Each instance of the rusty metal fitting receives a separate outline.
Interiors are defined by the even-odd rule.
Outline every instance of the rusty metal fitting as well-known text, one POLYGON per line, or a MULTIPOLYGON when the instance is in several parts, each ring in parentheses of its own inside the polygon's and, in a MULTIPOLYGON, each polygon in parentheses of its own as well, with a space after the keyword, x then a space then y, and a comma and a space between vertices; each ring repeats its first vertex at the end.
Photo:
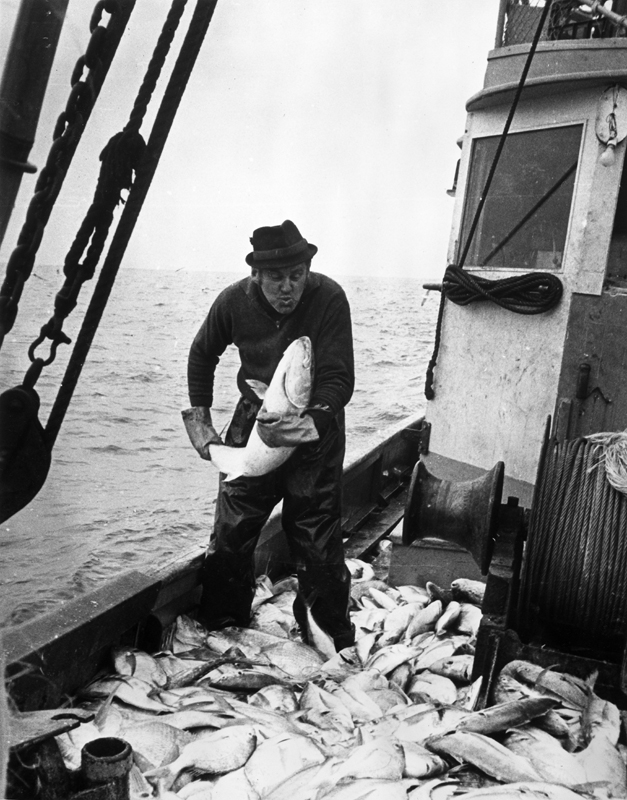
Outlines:
POLYGON ((104 737, 88 742, 81 750, 81 771, 87 787, 109 784, 117 790, 110 796, 112 800, 129 800, 129 786, 128 777, 132 764, 132 748, 126 741, 112 737, 104 737))

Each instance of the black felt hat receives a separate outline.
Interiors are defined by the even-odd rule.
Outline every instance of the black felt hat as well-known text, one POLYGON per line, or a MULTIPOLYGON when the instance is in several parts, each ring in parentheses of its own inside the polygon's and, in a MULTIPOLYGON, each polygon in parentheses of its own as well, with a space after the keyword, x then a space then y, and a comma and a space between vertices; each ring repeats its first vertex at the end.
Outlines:
POLYGON ((252 267, 259 269, 275 269, 294 266, 310 260, 317 252, 318 248, 314 245, 309 243, 303 238, 295 224, 289 220, 285 220, 281 225, 258 228, 254 231, 250 241, 254 250, 246 256, 246 262, 252 267))

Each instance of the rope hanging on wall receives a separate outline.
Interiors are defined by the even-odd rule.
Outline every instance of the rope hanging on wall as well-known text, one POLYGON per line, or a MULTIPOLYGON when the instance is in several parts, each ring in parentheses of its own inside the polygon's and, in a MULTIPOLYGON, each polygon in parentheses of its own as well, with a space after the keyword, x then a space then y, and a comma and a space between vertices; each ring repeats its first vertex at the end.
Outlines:
POLYGON ((600 641, 611 647, 615 640, 622 642, 627 626, 627 497, 611 485, 606 474, 602 449, 593 441, 580 438, 562 442, 550 441, 540 462, 526 548, 518 611, 519 631, 528 637, 538 627, 550 623, 552 632, 567 636, 572 644, 589 646, 600 641))
POLYGON ((448 299, 459 305, 467 305, 475 301, 489 300, 506 309, 516 313, 529 315, 543 313, 557 305, 562 297, 563 285, 558 277, 550 273, 538 272, 496 280, 491 280, 475 276, 457 266, 451 265, 446 270, 443 281, 442 290, 448 299))
POLYGON ((436 328, 433 354, 427 368, 424 394, 429 401, 435 396, 433 388, 433 374, 439 350, 444 306, 446 298, 459 305, 467 305, 475 301, 489 300, 504 308, 513 312, 528 315, 543 313, 550 310, 560 302, 563 292, 562 281, 554 274, 542 272, 530 273, 503 279, 491 280, 475 276, 458 266, 450 264, 446 269, 442 284, 442 294, 436 328))

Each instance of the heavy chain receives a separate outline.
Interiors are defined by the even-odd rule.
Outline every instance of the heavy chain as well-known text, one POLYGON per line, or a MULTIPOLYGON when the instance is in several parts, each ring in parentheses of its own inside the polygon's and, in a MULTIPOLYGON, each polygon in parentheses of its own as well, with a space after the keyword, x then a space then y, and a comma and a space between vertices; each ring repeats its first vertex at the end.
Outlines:
MULTIPOLYGON (((45 428, 45 435, 49 448, 53 447, 68 408, 95 335, 103 315, 127 246, 151 184, 170 130, 212 17, 217 0, 196 0, 196 5, 186 34, 152 127, 145 154, 138 166, 125 206, 122 212, 97 281, 93 294, 85 315, 45 428)), ((136 108, 142 106, 142 99, 138 96, 136 108)))
MULTIPOLYGON (((6 469, 7 453, 0 468, 0 523, 31 501, 44 484, 50 464, 50 455, 105 308, 126 248, 149 188, 187 83, 214 11, 217 0, 198 0, 186 35, 155 119, 147 146, 138 132, 187 0, 172 0, 172 5, 126 127, 112 138, 101 154, 102 166, 95 197, 68 255, 65 266, 66 280, 55 302, 55 314, 42 330, 42 335, 30 348, 31 365, 21 386, 5 391, 0 398, 0 431, 10 430, 13 436, 9 452, 10 470, 6 469), (61 329, 61 323, 74 306, 78 290, 97 262, 104 246, 113 212, 123 189, 128 189, 129 193, 74 346, 45 429, 38 420, 39 399, 34 387, 44 365, 53 362, 58 344, 69 341, 61 329), (53 340, 48 359, 35 357, 34 351, 44 338, 53 340), (88 248, 88 252, 80 264, 81 253, 88 248)), ((121 5, 132 4, 136 0, 117 0, 121 5)))
POLYGON ((187 0, 173 0, 172 4, 144 77, 127 124, 123 130, 112 137, 100 155, 102 165, 93 201, 65 258, 64 271, 66 278, 62 287, 55 297, 54 312, 31 345, 28 352, 31 364, 24 381, 25 386, 32 389, 43 368, 54 361, 59 343, 69 344, 70 340, 62 330, 63 322, 76 306, 79 293, 84 283, 92 278, 105 245, 116 207, 121 200, 121 191, 130 189, 133 183, 133 173, 145 152, 145 143, 139 131, 186 5, 187 0), (52 340, 48 358, 36 357, 35 351, 46 339, 52 340), (86 250, 86 254, 81 264, 80 260, 86 250))
POLYGON ((5 280, 0 290, 0 348, 6 334, 11 330, 15 321, 23 288, 31 273, 44 231, 75 151, 92 110, 107 72, 113 52, 108 59, 103 59, 103 53, 108 47, 108 29, 120 8, 117 0, 101 0, 95 6, 90 22, 91 36, 85 54, 79 57, 71 76, 71 90, 64 111, 59 115, 53 133, 53 141, 46 163, 39 176, 17 244, 7 263, 5 280), (107 12, 110 16, 106 27, 101 24, 103 12, 107 12))

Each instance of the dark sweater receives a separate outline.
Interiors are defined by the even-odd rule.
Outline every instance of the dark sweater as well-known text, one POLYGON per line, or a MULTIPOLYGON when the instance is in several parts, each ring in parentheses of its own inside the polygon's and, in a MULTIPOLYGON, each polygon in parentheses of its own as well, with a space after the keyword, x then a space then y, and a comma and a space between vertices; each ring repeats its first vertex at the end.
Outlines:
MULTIPOLYGON (((191 406, 212 406, 215 368, 229 343, 238 346, 241 364, 237 379, 241 394, 251 400, 258 399, 245 381, 253 378, 269 384, 283 353, 291 342, 303 335, 310 336, 314 353, 314 384, 310 406, 327 406, 332 416, 336 414, 349 402, 354 386, 354 365, 350 308, 343 289, 333 280, 319 273, 311 273, 300 303, 290 315, 283 315, 275 311, 265 298, 256 283, 249 277, 232 284, 218 295, 191 346, 188 364, 188 385, 191 406)), ((313 414, 317 427, 320 415, 313 414)))

